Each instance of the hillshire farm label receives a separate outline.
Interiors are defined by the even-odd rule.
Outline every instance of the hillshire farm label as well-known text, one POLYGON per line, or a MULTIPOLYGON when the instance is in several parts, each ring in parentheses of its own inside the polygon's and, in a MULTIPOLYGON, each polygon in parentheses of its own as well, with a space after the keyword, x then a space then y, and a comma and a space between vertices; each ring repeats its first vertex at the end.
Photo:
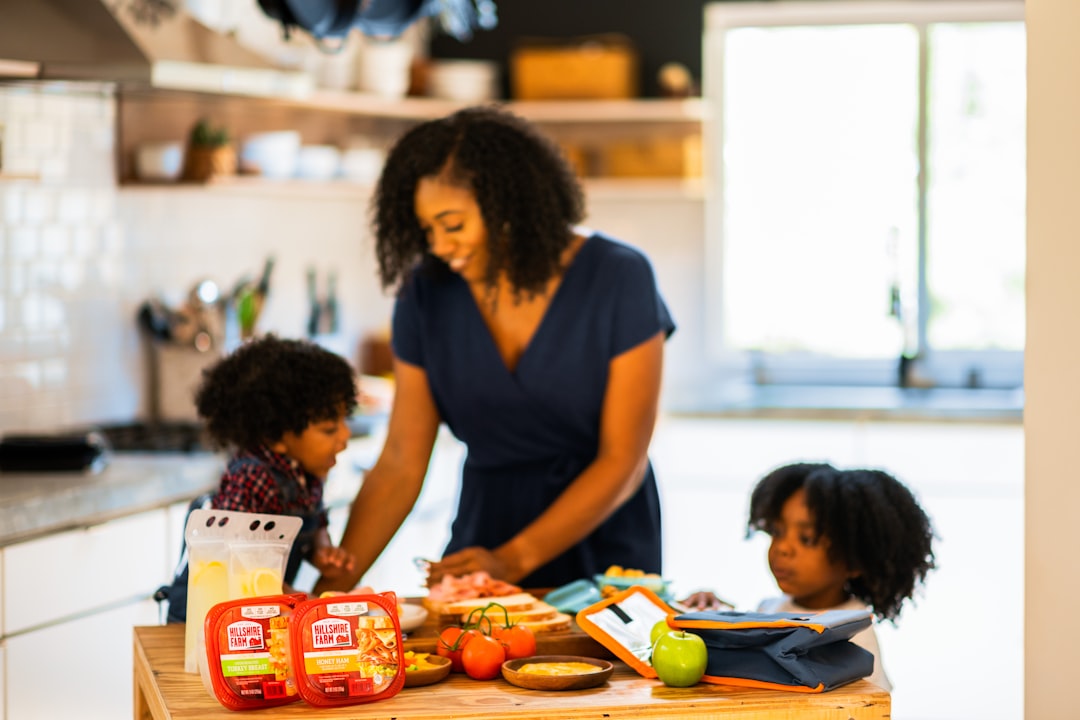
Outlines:
POLYGON ((260 623, 248 621, 239 621, 227 625, 228 651, 233 652, 247 650, 260 650, 264 648, 264 641, 263 628, 260 623))
POLYGON ((328 618, 312 623, 311 628, 313 649, 321 649, 345 647, 351 647, 351 627, 348 621, 332 618, 328 618))

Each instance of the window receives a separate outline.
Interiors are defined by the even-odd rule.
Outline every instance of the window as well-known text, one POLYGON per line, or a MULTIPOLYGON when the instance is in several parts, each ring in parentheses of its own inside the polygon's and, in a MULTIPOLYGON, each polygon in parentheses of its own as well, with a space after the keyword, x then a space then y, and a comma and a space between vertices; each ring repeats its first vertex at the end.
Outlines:
POLYGON ((710 186, 706 209, 709 350, 724 368, 752 367, 760 383, 896 384, 901 357, 915 358, 908 380, 943 386, 1014 387, 1021 385, 1024 329, 1025 43, 1022 2, 813 2, 713 3, 706 6, 704 84, 711 111, 706 125, 710 186))

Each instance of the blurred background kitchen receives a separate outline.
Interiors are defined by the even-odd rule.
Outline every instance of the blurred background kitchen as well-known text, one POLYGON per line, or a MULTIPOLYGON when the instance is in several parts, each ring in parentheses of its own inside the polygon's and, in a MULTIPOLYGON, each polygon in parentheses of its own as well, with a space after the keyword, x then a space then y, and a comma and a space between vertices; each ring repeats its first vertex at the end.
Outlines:
MULTIPOLYGON (((1024 420, 1040 387, 1024 383, 1025 350, 1030 379, 1035 341, 1068 342, 1024 322, 1035 311, 1027 282, 1035 245, 1024 233, 1030 166, 1028 59, 1033 6, 1080 23, 1064 0, 1028 0, 1001 0, 942 2, 648 2, 447 3, 442 14, 394 26, 393 40, 353 31, 318 41, 302 28, 284 31, 256 0, 133 0, 123 3, 0 0, 0 435, 102 430, 113 450, 100 474, 0 472, 0 718, 59 717, 79 695, 40 692, 41 648, 79 641, 110 648, 116 664, 91 667, 84 678, 108 718, 130 712, 130 625, 158 621, 150 593, 172 572, 188 499, 214 484, 221 458, 202 449, 189 393, 202 367, 253 332, 313 338, 354 362, 373 396, 329 488, 338 530, 363 468, 379 449, 379 422, 393 385, 385 382, 390 299, 379 289, 368 225, 368 198, 388 143, 410 124, 472 102, 502 101, 541 124, 563 147, 585 180, 589 223, 647 251, 680 328, 666 348, 663 409, 653 449, 668 518, 666 572, 684 592, 707 586, 747 607, 774 591, 760 538, 743 540, 747 491, 764 471, 797 459, 886 467, 914 488, 938 527, 940 568, 898 626, 879 628, 897 718, 1019 718, 1024 709, 1024 420), (207 56, 188 56, 165 38, 180 24, 207 56), (60 558, 72 564, 40 578, 60 558)), ((449 436, 439 441, 427 486, 412 519, 371 573, 372 584, 414 594, 421 588, 410 558, 442 549, 461 449, 449 436)))

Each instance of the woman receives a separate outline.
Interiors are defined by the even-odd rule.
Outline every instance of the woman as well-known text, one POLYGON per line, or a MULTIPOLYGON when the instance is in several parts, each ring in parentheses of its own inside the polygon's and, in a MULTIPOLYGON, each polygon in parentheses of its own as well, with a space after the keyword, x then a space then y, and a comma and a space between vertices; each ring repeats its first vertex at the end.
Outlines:
POLYGON ((483 570, 500 579, 532 587, 551 587, 604 570, 612 563, 658 573, 661 568, 660 502, 647 451, 657 414, 664 340, 675 329, 646 258, 634 249, 597 234, 579 234, 585 206, 580 186, 558 148, 522 119, 494 108, 470 108, 409 130, 390 152, 374 197, 376 247, 383 287, 399 286, 392 329, 396 390, 385 446, 359 491, 341 544, 355 555, 357 571, 352 578, 321 579, 314 590, 349 589, 376 559, 402 523, 419 495, 438 428, 442 421, 467 445, 459 503, 445 557, 430 566, 428 581, 483 570))

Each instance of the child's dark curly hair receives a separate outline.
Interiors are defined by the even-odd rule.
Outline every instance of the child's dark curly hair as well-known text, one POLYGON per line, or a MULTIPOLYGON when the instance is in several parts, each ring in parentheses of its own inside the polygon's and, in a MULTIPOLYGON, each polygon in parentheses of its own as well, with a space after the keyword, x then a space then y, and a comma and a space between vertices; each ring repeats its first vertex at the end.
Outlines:
POLYGON ((573 238, 573 226, 584 218, 584 197, 577 177, 557 146, 523 118, 493 107, 466 108, 444 118, 425 122, 407 131, 390 151, 372 201, 380 279, 384 288, 398 285, 418 265, 435 272, 450 272, 446 264, 432 255, 414 211, 415 189, 422 178, 441 175, 448 181, 474 193, 487 230, 490 258, 486 281, 493 286, 499 272, 504 270, 516 292, 531 295, 544 289, 546 282, 559 270, 561 254, 573 238))
POLYGON ((880 470, 864 469, 839 470, 827 464, 800 463, 777 468, 759 481, 751 496, 747 536, 758 530, 770 532, 788 498, 800 488, 804 489, 808 510, 814 521, 816 535, 829 541, 828 554, 831 560, 841 562, 858 575, 847 582, 849 593, 869 606, 878 617, 895 623, 904 602, 925 579, 928 572, 935 567, 932 543, 934 535, 930 520, 907 487, 890 475, 880 470))
POLYGON ((206 422, 206 429, 212 440, 221 447, 234 446, 247 451, 277 441, 288 431, 300 434, 310 423, 339 418, 339 413, 351 414, 357 405, 357 387, 353 370, 343 358, 308 341, 282 339, 269 335, 248 342, 203 372, 202 383, 196 392, 195 401, 198 413, 206 422))

